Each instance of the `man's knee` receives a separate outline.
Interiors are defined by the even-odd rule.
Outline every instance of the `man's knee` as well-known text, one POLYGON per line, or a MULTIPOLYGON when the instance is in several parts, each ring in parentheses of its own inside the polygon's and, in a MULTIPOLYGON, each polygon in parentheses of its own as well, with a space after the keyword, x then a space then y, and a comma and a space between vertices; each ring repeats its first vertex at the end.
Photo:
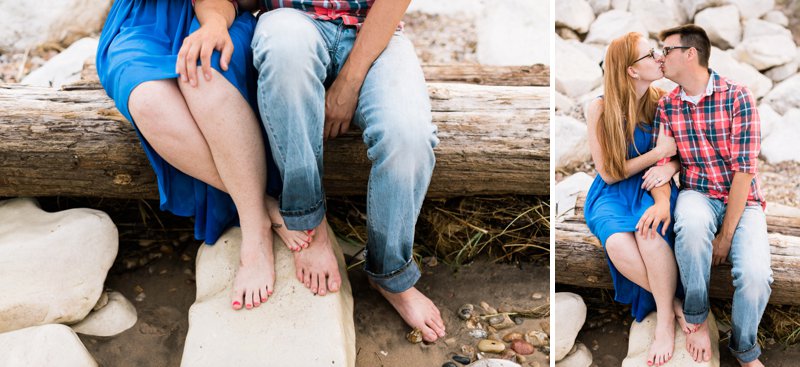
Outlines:
POLYGON ((742 292, 743 296, 752 301, 756 301, 764 299, 768 299, 771 293, 771 285, 773 281, 772 272, 769 266, 757 263, 754 263, 743 266, 734 268, 732 272, 733 278, 733 284, 737 292, 742 292))
POLYGON ((294 66, 307 66, 303 61, 319 55, 320 48, 324 49, 324 45, 319 32, 309 17, 296 9, 283 8, 271 11, 261 16, 255 29, 251 45, 253 50, 254 66, 260 70, 262 65, 279 65, 283 73, 291 73, 291 70, 284 69, 294 66))
POLYGON ((430 114, 425 112, 409 113, 398 113, 384 117, 378 126, 373 126, 365 131, 364 138, 369 147, 368 152, 369 158, 374 161, 381 160, 389 160, 398 165, 408 165, 411 171, 428 165, 432 169, 435 159, 433 149, 439 141, 436 135, 436 128, 430 121, 430 114))

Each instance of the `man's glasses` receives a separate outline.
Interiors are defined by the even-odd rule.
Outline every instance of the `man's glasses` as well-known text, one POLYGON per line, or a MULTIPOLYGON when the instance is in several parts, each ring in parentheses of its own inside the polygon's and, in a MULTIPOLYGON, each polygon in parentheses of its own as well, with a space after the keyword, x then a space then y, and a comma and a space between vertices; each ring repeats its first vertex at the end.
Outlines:
POLYGON ((664 47, 663 48, 663 55, 666 57, 672 50, 677 49, 686 49, 693 48, 690 46, 666 46, 664 47))
POLYGON ((651 48, 648 52, 648 53, 636 60, 630 65, 632 65, 646 58, 650 57, 654 59, 654 60, 662 55, 662 52, 653 48, 651 48))

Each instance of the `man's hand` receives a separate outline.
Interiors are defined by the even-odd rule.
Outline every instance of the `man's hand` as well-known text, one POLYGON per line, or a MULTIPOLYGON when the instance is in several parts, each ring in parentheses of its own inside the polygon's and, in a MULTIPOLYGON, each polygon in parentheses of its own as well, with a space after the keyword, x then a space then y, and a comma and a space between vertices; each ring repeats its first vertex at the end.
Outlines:
POLYGON ((722 234, 718 234, 712 242, 712 265, 719 265, 727 263, 727 258, 729 254, 731 245, 731 238, 728 237, 722 234))
POLYGON ((662 230, 662 235, 666 235, 668 227, 671 221, 669 203, 667 200, 667 204, 657 203, 648 208, 644 213, 635 227, 639 234, 645 237, 649 235, 651 239, 655 238, 657 233, 657 229, 660 223, 663 223, 662 230))
POLYGON ((229 34, 225 19, 220 17, 208 19, 198 30, 197 30, 185 38, 178 54, 176 65, 176 71, 180 76, 182 82, 189 82, 193 87, 197 86, 197 59, 200 58, 202 70, 206 80, 210 82, 212 75, 211 58, 212 54, 215 49, 221 51, 220 66, 226 72, 234 49, 233 43, 229 34))
POLYGON ((349 81, 346 75, 340 74, 333 83, 326 93, 325 110, 325 120, 323 137, 325 140, 334 138, 345 133, 348 129, 353 118, 358 101, 361 83, 349 81))

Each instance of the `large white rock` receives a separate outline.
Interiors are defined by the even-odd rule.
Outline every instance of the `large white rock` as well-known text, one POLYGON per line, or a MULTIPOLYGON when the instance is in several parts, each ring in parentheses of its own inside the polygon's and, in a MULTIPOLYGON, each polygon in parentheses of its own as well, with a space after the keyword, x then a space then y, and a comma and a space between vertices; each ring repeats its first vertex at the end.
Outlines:
POLYGON ((796 74, 800 66, 800 48, 796 51, 795 58, 791 61, 782 65, 776 66, 765 71, 764 74, 768 77, 775 82, 780 82, 796 74))
POLYGON ((588 191, 594 179, 584 172, 578 172, 563 180, 556 185, 551 197, 551 208, 555 208, 556 216, 557 220, 568 214, 574 214, 574 210, 578 194, 582 192, 588 191))
POLYGON ((73 40, 99 31, 108 11, 111 1, 105 0, 61 0, 46 3, 46 10, 39 6, 33 6, 29 3, 17 1, 0 1, 0 13, 2 17, 0 24, 0 54, 3 50, 12 51, 23 51, 37 46, 47 42, 59 42, 73 40))
MULTIPOLYGON (((617 38, 629 32, 638 32, 645 36, 648 36, 648 30, 639 19, 630 12, 619 10, 612 10, 600 15, 591 26, 585 42, 592 43, 596 43, 605 45, 610 43, 613 39, 617 38)), ((563 64, 558 63, 559 67, 563 64)))
POLYGON ((741 42, 742 32, 739 10, 734 4, 725 6, 708 8, 700 12, 695 15, 694 23, 705 30, 712 44, 724 49, 734 47, 741 42))
POLYGON ((109 292, 108 297, 108 303, 97 311, 92 311, 84 320, 71 326, 78 333, 88 335, 104 337, 110 337, 121 333, 135 325, 137 318, 137 312, 133 304, 128 300, 119 292, 109 292))
POLYGON ((761 103, 758 107, 758 111, 761 124, 760 128, 761 132, 761 136, 762 140, 769 136, 771 132, 774 125, 780 123, 782 116, 775 111, 769 104, 765 103, 761 103))
POLYGON ((729 0, 739 8, 742 18, 747 19, 752 19, 759 18, 766 14, 775 7, 775 0, 729 0))
POLYGON ((3 275, 0 280, 0 332, 51 323, 72 323, 82 320, 95 305, 103 290, 105 278, 116 256, 118 248, 118 232, 113 222, 104 212, 88 209, 74 209, 53 213, 43 212, 33 199, 12 199, 0 202, 0 267, 3 275))
POLYGON ((599 65, 591 59, 582 51, 558 37, 556 37, 556 52, 555 59, 558 66, 555 77, 556 90, 570 97, 577 97, 582 95, 598 86, 602 81, 602 70, 599 65))
POLYGON ((566 96, 559 92, 555 92, 555 107, 556 111, 567 111, 571 109, 575 105, 575 101, 569 97, 566 96))
POLYGON ((591 6, 593 10, 595 15, 598 15, 607 11, 611 9, 611 0, 590 0, 588 1, 591 6))
POLYGON ((588 43, 583 43, 578 40, 571 39, 565 41, 570 45, 584 53, 588 57, 597 65, 599 66, 600 62, 604 60, 607 47, 603 45, 588 43))
POLYGON ((611 0, 611 9, 619 10, 623 11, 627 11, 631 0, 611 0))
POLYGON ((784 27, 788 27, 789 23, 788 17, 782 12, 778 10, 771 10, 765 14, 762 18, 763 20, 771 22, 780 25, 784 27))
POLYGON ((685 13, 689 20, 693 18, 695 14, 709 7, 725 5, 730 3, 730 0, 681 0, 682 5, 685 13))
MULTIPOLYGON (((628 353, 621 367, 634 367, 647 366, 648 353, 650 346, 653 343, 656 324, 656 312, 653 312, 641 322, 633 322, 630 329, 629 340, 628 353)), ((708 313, 709 329, 713 356, 710 361, 698 363, 694 361, 686 349, 686 336, 676 321, 675 326, 675 341, 673 357, 665 366, 669 367, 673 366, 678 367, 687 366, 710 367, 719 367, 720 363, 719 356, 719 334, 715 319, 712 313, 708 313)))
POLYGON ((764 70, 774 66, 782 65, 795 59, 797 47, 794 42, 790 31, 776 24, 758 19, 745 20, 744 34, 742 42, 735 49, 737 59, 744 62, 751 64, 759 70, 764 70))
POLYGON ((98 45, 98 39, 88 37, 77 41, 65 50, 52 58, 40 68, 33 71, 20 82, 23 84, 37 86, 59 88, 65 84, 80 80, 80 75, 86 59, 94 59, 98 45))
POLYGON ((574 30, 580 33, 586 33, 589 29, 589 27, 595 18, 595 13, 591 5, 585 0, 566 0, 556 2, 555 14, 556 20, 556 26, 564 26, 574 30))
POLYGON ((554 341, 555 355, 555 360, 560 361, 569 353, 575 343, 576 338, 585 321, 586 317, 587 307, 583 300, 579 295, 568 292, 556 292, 552 308, 555 313, 556 337, 554 341))
POLYGON ((785 114, 781 120, 773 124, 771 131, 768 137, 762 141, 761 150, 761 155, 770 163, 774 164, 786 161, 791 161, 800 162, 800 149, 797 148, 797 142, 800 141, 800 109, 791 109, 785 114))
POLYGON ((724 51, 712 46, 709 64, 711 68, 721 75, 741 85, 747 86, 754 95, 758 98, 765 96, 771 89, 773 85, 772 81, 753 67, 746 63, 742 63, 735 59, 732 53, 724 51))
POLYGON ((276 283, 274 292, 267 302, 255 309, 235 311, 231 309, 229 299, 235 273, 238 268, 241 231, 238 227, 227 230, 214 246, 202 245, 197 256, 197 297, 189 312, 189 325, 181 365, 194 367, 211 366, 257 366, 269 361, 270 366, 334 366, 353 367, 355 363, 355 337, 352 294, 341 250, 331 230, 329 234, 333 240, 342 280, 340 291, 323 297, 315 296, 296 279, 293 255, 276 235, 274 239, 276 283))
POLYGON ((0 366, 49 367, 53 366, 66 367, 93 367, 98 365, 81 342, 75 332, 67 326, 58 324, 47 324, 4 333, 0 333, 0 366))
POLYGON ((551 26, 549 14, 550 4, 549 0, 507 0, 493 3, 489 6, 486 6, 477 19, 477 31, 478 37, 476 51, 479 62, 483 64, 500 65, 528 65, 539 63, 550 65, 550 55, 549 51, 551 26))
POLYGON ((555 160, 557 169, 585 162, 591 159, 591 157, 588 146, 587 129, 587 125, 571 117, 565 116, 555 116, 555 135, 556 139, 555 150, 555 160))
POLYGON ((574 351, 562 359, 556 362, 555 367, 589 367, 592 365, 593 357, 591 351, 582 343, 578 342, 574 351))
POLYGON ((785 114, 790 109, 800 107, 800 85, 800 73, 787 79, 779 83, 766 95, 762 101, 771 105, 774 110, 780 114, 785 114))
POLYGON ((634 15, 646 28, 650 35, 656 37, 662 30, 678 26, 686 23, 687 19, 677 0, 637 0, 631 2, 628 11, 634 15))

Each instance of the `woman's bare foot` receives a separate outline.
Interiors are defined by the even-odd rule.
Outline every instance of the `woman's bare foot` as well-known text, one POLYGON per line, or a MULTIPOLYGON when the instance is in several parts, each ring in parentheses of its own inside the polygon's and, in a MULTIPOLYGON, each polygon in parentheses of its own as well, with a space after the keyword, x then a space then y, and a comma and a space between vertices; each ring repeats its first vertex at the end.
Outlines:
POLYGON ((697 326, 692 323, 693 327, 690 327, 686 321, 683 312, 682 303, 677 297, 673 301, 673 310, 676 319, 682 331, 686 334, 690 334, 696 330, 697 326))
POLYGON ((648 353, 648 366, 661 366, 669 361, 672 357, 674 349, 674 344, 675 334, 674 330, 675 316, 672 312, 661 312, 665 315, 659 314, 655 330, 655 337, 648 353))
MULTIPOLYGON (((686 346, 688 352, 696 362, 710 361, 712 351, 707 318, 703 323, 699 324, 696 331, 687 335, 686 346)), ((694 324, 689 324, 690 329, 694 324)))
POLYGON ((323 296, 330 292, 337 292, 341 284, 341 278, 338 265, 328 233, 327 220, 323 219, 319 226, 314 230, 315 234, 308 248, 303 251, 295 252, 294 257, 297 279, 315 294, 323 296))
POLYGON ((419 329, 422 332, 423 340, 427 342, 433 342, 446 335, 445 331, 445 327, 441 317, 439 309, 434 305, 432 301, 414 287, 399 293, 392 293, 387 291, 370 281, 371 286, 380 292, 384 297, 395 309, 406 323, 413 328, 419 329))
POLYGON ((271 229, 275 231, 288 248, 293 251, 299 251, 308 247, 311 241, 313 234, 313 230, 307 231, 301 231, 289 230, 286 226, 280 211, 278 201, 267 195, 265 201, 269 217, 272 223, 271 229))
POLYGON ((262 242, 243 242, 240 251, 240 263, 234 281, 231 299, 233 309, 238 310, 244 307, 248 309, 255 307, 266 301, 273 292, 275 277, 274 260, 271 234, 263 237, 262 242))

